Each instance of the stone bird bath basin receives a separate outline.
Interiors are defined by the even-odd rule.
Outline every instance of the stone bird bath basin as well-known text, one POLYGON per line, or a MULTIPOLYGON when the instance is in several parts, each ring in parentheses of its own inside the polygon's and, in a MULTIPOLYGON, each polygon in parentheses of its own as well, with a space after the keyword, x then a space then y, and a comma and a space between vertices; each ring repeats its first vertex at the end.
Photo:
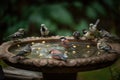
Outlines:
MULTIPOLYGON (((43 52, 41 56, 41 52, 38 52, 43 49, 42 47, 35 49, 34 46, 38 44, 43 44, 43 46, 47 46, 48 47, 48 44, 51 45, 53 45, 60 44, 59 36, 55 36, 46 38, 36 37, 30 37, 22 39, 21 38, 21 42, 16 43, 12 41, 4 42, 0 47, 0 58, 4 60, 8 65, 18 68, 29 70, 42 72, 43 74, 44 80, 75 80, 76 78, 77 72, 87 71, 92 70, 94 70, 106 67, 111 65, 118 59, 118 55, 114 53, 102 53, 98 51, 96 47, 96 43, 93 41, 79 40, 75 40, 71 37, 66 37, 69 41, 75 43, 75 46, 77 45, 76 44, 80 46, 74 51, 70 50, 69 50, 65 53, 68 54, 68 58, 66 62, 61 60, 58 60, 50 58, 42 57, 45 56, 48 54, 46 51, 45 55, 44 54, 43 52), (31 54, 32 55, 27 56, 27 58, 19 60, 19 61, 14 58, 15 54, 17 53, 17 49, 28 43, 31 43, 32 45, 33 50, 40 50, 36 52, 33 51, 31 54)), ((120 52, 120 46, 117 44, 113 45, 115 44, 111 43, 112 46, 120 52)), ((47 48, 47 50, 51 49, 51 47, 52 46, 49 46, 50 48, 47 48)), ((64 50, 62 51, 65 52, 66 50, 62 48, 60 48, 64 50)), ((54 46, 52 47, 56 48, 58 47, 54 46)), ((60 45, 56 45, 58 46, 60 45)), ((46 47, 44 48, 46 49, 46 47)))

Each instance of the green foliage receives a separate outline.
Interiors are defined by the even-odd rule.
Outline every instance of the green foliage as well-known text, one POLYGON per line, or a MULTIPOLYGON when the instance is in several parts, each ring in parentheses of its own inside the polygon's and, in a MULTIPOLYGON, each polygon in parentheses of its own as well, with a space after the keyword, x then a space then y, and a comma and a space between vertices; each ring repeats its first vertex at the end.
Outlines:
POLYGON ((97 12, 101 14, 101 15, 105 15, 106 13, 105 9, 103 7, 100 3, 96 2, 94 2, 94 4, 93 2, 91 6, 97 11, 95 12, 97 12))
POLYGON ((82 9, 83 5, 82 2, 75 1, 73 4, 76 8, 82 9))
POLYGON ((57 5, 52 5, 49 7, 50 13, 51 14, 49 14, 51 18, 59 23, 68 25, 72 25, 73 24, 73 20, 71 14, 65 9, 66 8, 60 5, 55 4, 57 5))
POLYGON ((9 35, 14 33, 15 32, 20 28, 24 28, 27 32, 28 27, 28 23, 24 21, 20 21, 22 22, 19 22, 16 24, 12 26, 8 27, 8 28, 5 34, 3 35, 8 36, 9 36, 9 35))
POLYGON ((115 64, 114 63, 111 67, 111 76, 113 80, 120 80, 120 63, 119 65, 120 59, 118 59, 115 64))
POLYGON ((80 77, 84 80, 111 80, 111 76, 108 68, 103 68, 105 69, 101 69, 92 71, 83 72, 78 74, 79 76, 80 77))
MULTIPOLYGON (((54 2, 54 1, 49 3, 49 1, 45 0, 38 0, 34 1, 30 0, 29 2, 25 1, 10 0, 10 1, 8 0, 6 4, 6 1, 1 2, 0 9, 0 16, 1 20, 0 23, 5 23, 7 26, 5 34, 4 32, 4 37, 5 37, 16 31, 17 31, 18 28, 22 27, 28 30, 30 28, 30 24, 33 23, 35 27, 33 28, 39 29, 41 24, 43 23, 47 25, 47 26, 50 30, 52 34, 57 35, 57 33, 61 34, 62 36, 62 33, 66 33, 66 28, 62 27, 62 25, 63 25, 67 26, 68 30, 67 28, 68 33, 72 33, 75 30, 80 30, 81 33, 82 29, 87 29, 88 27, 88 23, 86 22, 90 22, 87 20, 95 20, 98 18, 103 19, 107 18, 107 14, 109 14, 113 15, 113 12, 107 12, 108 8, 111 9, 117 13, 117 9, 114 5, 120 1, 107 0, 97 1, 96 0, 90 1, 82 1, 84 0, 78 1, 73 1, 70 3, 66 1, 59 2, 54 2), (102 4, 103 2, 104 4, 104 5, 102 4), (106 7, 107 5, 109 7, 106 7), (105 5, 106 3, 106 6, 105 5), (62 30, 59 30, 60 29, 62 30), (61 31, 63 32, 60 32, 61 31)), ((117 30, 113 28, 115 31, 117 30)), ((67 34, 63 34, 63 36, 65 35, 67 34)), ((36 33, 34 32, 35 33, 30 33, 32 34, 36 33)), ((111 18, 113 17, 112 15, 111 18)))
POLYGON ((86 13, 87 17, 94 19, 98 18, 97 17, 97 14, 93 8, 89 6, 88 8, 87 6, 86 13))
POLYGON ((0 61, 0 65, 3 67, 8 67, 8 65, 1 60, 0 61))
POLYGON ((62 36, 71 36, 72 32, 71 34, 71 31, 67 30, 63 29, 65 30, 62 29, 58 31, 57 30, 56 34, 62 36))

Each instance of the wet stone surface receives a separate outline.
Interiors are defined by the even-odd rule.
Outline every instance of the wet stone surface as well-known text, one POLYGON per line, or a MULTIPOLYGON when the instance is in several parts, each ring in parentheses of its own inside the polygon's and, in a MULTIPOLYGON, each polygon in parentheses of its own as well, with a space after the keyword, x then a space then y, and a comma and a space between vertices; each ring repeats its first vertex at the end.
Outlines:
MULTIPOLYGON (((70 58, 70 59, 77 58, 82 58, 94 56, 101 55, 102 53, 97 50, 96 46, 89 43, 81 42, 70 42, 70 47, 68 48, 63 47, 59 42, 50 42, 52 43, 43 41, 41 42, 36 42, 38 43, 34 42, 31 42, 32 46, 31 45, 32 50, 31 54, 26 57, 31 58, 39 58, 37 59, 44 58, 51 58, 51 56, 49 54, 50 50, 55 49, 59 50, 60 51, 70 58)), ((17 44, 17 45, 11 47, 9 51, 15 54, 16 54, 27 44, 23 44, 21 45, 22 44, 17 44)))

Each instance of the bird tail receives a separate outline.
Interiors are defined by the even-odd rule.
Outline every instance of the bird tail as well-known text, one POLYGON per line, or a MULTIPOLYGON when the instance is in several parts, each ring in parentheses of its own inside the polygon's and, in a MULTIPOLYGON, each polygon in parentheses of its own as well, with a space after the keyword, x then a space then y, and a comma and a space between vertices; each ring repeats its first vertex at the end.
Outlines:
POLYGON ((66 54, 60 56, 63 61, 67 61, 67 57, 64 55, 66 54))
POLYGON ((95 22, 96 27, 100 21, 100 19, 97 19, 96 24, 95 22))
POLYGON ((61 59, 66 62, 67 60, 67 58, 66 57, 62 57, 61 59))
POLYGON ((115 50, 109 50, 110 53, 119 53, 115 50))

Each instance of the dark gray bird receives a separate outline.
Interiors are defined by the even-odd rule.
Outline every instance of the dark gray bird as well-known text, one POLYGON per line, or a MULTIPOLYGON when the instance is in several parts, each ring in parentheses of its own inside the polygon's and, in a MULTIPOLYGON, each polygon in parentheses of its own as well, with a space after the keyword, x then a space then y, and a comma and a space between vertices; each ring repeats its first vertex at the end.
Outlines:
POLYGON ((74 39, 78 39, 76 40, 80 39, 80 32, 79 31, 75 31, 74 33, 73 31, 73 35, 74 39))
POLYGON ((52 57, 52 58, 60 60, 66 61, 68 56, 63 53, 60 51, 56 49, 51 49, 53 50, 49 50, 51 51, 49 52, 52 57))
POLYGON ((31 53, 32 49, 31 48, 31 44, 27 44, 26 46, 22 48, 16 56, 13 57, 21 56, 24 57, 29 55, 31 53))
POLYGON ((95 24, 91 23, 90 23, 89 27, 90 25, 89 30, 89 31, 93 32, 93 33, 97 31, 97 26, 100 20, 98 18, 95 24))
POLYGON ((45 24, 41 24, 40 31, 42 37, 44 37, 48 36, 49 32, 49 31, 45 24))
POLYGON ((10 38, 13 40, 18 40, 18 39, 23 37, 25 33, 25 30, 22 28, 21 27, 18 31, 13 34, 7 37, 10 38))

